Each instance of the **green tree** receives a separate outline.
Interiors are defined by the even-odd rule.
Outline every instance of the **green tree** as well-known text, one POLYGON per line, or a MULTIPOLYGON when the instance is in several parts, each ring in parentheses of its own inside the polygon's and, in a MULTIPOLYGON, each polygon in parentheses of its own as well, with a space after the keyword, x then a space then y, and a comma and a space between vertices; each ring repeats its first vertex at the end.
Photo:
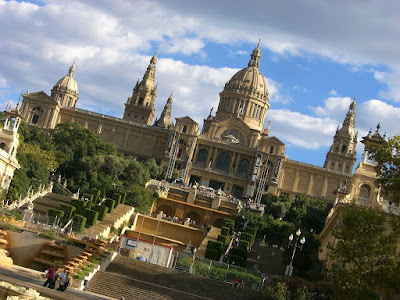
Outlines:
POLYGON ((384 292, 388 297, 399 292, 399 285, 398 280, 391 279, 391 276, 395 274, 396 279, 400 271, 400 262, 397 251, 397 246, 400 241, 400 219, 396 217, 386 216, 371 208, 361 208, 352 206, 348 206, 343 209, 340 224, 332 231, 337 243, 329 245, 330 252, 329 256, 332 262, 329 274, 336 287, 336 294, 339 299, 374 299, 376 292, 384 292))
POLYGON ((398 203, 400 202, 400 134, 392 138, 388 139, 388 141, 382 144, 367 144, 366 148, 371 158, 372 158, 378 163, 376 168, 377 176, 378 176, 377 183, 382 187, 385 194, 392 196, 394 201, 398 203))

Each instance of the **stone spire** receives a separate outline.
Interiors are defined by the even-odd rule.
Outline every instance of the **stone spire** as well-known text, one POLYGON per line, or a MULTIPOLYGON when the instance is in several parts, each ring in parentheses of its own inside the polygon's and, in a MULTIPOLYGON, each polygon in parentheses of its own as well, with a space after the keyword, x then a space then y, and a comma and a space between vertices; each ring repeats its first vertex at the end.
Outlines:
POLYGON ((334 139, 333 143, 329 151, 326 156, 326 159, 324 164, 324 168, 341 172, 347 174, 351 174, 353 169, 354 164, 357 160, 356 155, 356 148, 358 134, 355 133, 356 102, 355 97, 349 107, 348 111, 344 120, 341 128, 337 130, 334 139))
POLYGON ((125 105, 125 109, 123 119, 136 122, 141 124, 145 124, 150 125, 155 115, 155 106, 154 104, 157 92, 157 87, 154 82, 155 78, 155 74, 157 61, 156 51, 150 60, 150 61, 146 71, 141 82, 138 80, 132 92, 132 96, 128 98, 125 105))
POLYGON ((173 100, 172 95, 172 91, 171 94, 167 101, 161 114, 159 119, 155 122, 155 126, 161 127, 164 128, 168 128, 171 123, 170 119, 171 117, 171 112, 173 100))

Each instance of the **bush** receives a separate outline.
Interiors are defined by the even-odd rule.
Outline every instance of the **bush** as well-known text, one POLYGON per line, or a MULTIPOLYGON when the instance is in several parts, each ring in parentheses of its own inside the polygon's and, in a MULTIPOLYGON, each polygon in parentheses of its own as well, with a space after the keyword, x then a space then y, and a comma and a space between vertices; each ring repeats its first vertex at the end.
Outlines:
POLYGON ((234 229, 235 224, 234 220, 226 218, 225 218, 223 222, 223 227, 228 227, 229 229, 229 234, 232 234, 234 229))
POLYGON ((238 248, 239 247, 240 249, 244 249, 244 250, 248 251, 248 250, 250 247, 250 243, 248 241, 242 240, 240 239, 238 248))
POLYGON ((103 221, 105 219, 105 215, 106 217, 108 211, 108 207, 103 205, 96 205, 92 207, 92 211, 93 210, 98 212, 98 220, 103 221))
POLYGON ((217 261, 220 259, 220 252, 218 250, 214 249, 207 248, 205 254, 205 258, 206 258, 217 261))
POLYGON ((253 236, 251 234, 244 232, 242 232, 240 237, 240 241, 248 241, 249 243, 250 245, 253 239, 253 236))
POLYGON ((86 217, 85 217, 81 215, 75 214, 73 218, 74 224, 74 228, 76 228, 76 230, 75 231, 80 234, 82 233, 85 228, 86 220, 87 220, 86 217))
POLYGON ((228 236, 230 233, 230 228, 228 227, 224 227, 226 226, 222 227, 221 231, 221 235, 226 236, 228 236))
POLYGON ((6 214, 8 214, 15 218, 17 220, 22 220, 23 218, 22 214, 20 213, 16 210, 6 210, 6 214))
POLYGON ((62 203, 61 203, 59 208, 64 212, 64 216, 62 217, 66 220, 70 220, 73 215, 76 209, 74 206, 62 203))
POLYGON ((218 235, 217 241, 221 242, 223 247, 225 247, 225 246, 227 243, 227 236, 224 236, 220 234, 221 235, 218 235))
POLYGON ((91 193, 93 196, 93 201, 91 201, 95 204, 99 203, 100 199, 101 191, 97 189, 93 188, 91 189, 91 193))
POLYGON ((117 193, 115 193, 113 194, 113 198, 115 201, 115 207, 117 207, 121 202, 121 195, 117 193))
POLYGON ((83 214, 87 204, 87 202, 80 200, 74 199, 71 201, 71 205, 75 207, 76 209, 75 213, 78 214, 83 214))
POLYGON ((257 229, 247 226, 244 231, 246 233, 248 233, 252 235, 251 245, 254 244, 255 238, 256 238, 257 230, 257 229))
POLYGON ((96 224, 98 217, 99 213, 96 211, 88 209, 86 209, 84 213, 84 215, 86 218, 87 219, 86 224, 85 226, 88 227, 94 226, 96 224))
POLYGON ((93 195, 88 193, 84 193, 82 198, 83 198, 85 202, 93 202, 93 195))
POLYGON ((54 183, 52 191, 54 193, 66 196, 70 196, 71 194, 66 190, 65 189, 60 183, 56 182, 57 183, 54 183))
POLYGON ((229 263, 231 264, 235 264, 233 265, 244 267, 246 261, 244 257, 236 255, 230 255, 229 258, 229 263))
POLYGON ((57 218, 59 221, 64 215, 64 211, 56 209, 50 208, 48 211, 47 215, 50 217, 50 222, 53 222, 52 218, 57 218))
POLYGON ((106 199, 104 203, 104 205, 108 207, 109 214, 110 213, 111 213, 115 206, 115 200, 111 199, 106 199))
POLYGON ((235 255, 243 257, 243 258, 247 259, 247 257, 248 251, 243 249, 235 247, 230 250, 230 256, 235 255))
POLYGON ((212 240, 208 241, 207 248, 212 249, 216 249, 218 251, 222 251, 223 245, 221 242, 217 241, 210 241, 212 240))
POLYGON ((121 204, 125 204, 126 200, 127 194, 126 192, 119 193, 121 194, 121 204))

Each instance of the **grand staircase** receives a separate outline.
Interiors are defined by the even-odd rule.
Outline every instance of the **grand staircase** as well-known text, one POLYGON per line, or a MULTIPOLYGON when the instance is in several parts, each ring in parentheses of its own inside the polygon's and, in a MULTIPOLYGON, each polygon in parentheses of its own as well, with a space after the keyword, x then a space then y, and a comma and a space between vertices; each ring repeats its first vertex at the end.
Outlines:
POLYGON ((232 287, 232 285, 223 281, 216 280, 192 274, 182 271, 163 267, 145 262, 138 261, 118 255, 104 272, 97 272, 89 284, 88 291, 99 294, 118 299, 122 296, 126 299, 154 299, 158 300, 177 299, 241 299, 245 300, 250 299, 260 299, 260 293, 249 289, 241 290, 232 287))

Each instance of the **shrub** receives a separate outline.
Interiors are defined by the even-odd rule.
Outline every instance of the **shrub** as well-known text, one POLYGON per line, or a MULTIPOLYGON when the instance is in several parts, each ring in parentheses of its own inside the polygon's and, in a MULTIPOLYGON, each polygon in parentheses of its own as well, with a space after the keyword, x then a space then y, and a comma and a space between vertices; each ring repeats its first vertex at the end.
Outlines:
POLYGON ((252 243, 253 237, 251 234, 245 232, 242 232, 240 237, 240 241, 248 241, 250 245, 251 241, 252 243))
POLYGON ((233 255, 235 255, 243 257, 246 259, 247 259, 247 255, 248 251, 243 249, 234 247, 230 251, 230 256, 233 255))
POLYGON ((86 220, 87 220, 86 217, 85 217, 81 215, 75 214, 73 218, 75 231, 81 234, 85 228, 86 220))
POLYGON ((121 202, 121 195, 117 193, 114 193, 112 198, 115 200, 115 207, 119 205, 121 202))
POLYGON ((234 220, 226 218, 225 218, 223 222, 223 227, 228 227, 229 229, 229 234, 232 234, 234 229, 235 224, 234 220))
POLYGON ((56 209, 50 208, 47 213, 49 217, 49 224, 55 222, 55 217, 58 221, 59 220, 64 216, 64 211, 56 209))
POLYGON ((205 254, 205 258, 208 258, 209 259, 218 261, 220 258, 220 252, 218 250, 214 249, 207 248, 205 254))
POLYGON ((83 214, 87 204, 86 202, 81 200, 74 199, 71 201, 71 205, 75 207, 76 209, 75 213, 78 214, 83 214))
POLYGON ((99 203, 100 199, 101 191, 97 189, 93 188, 91 189, 91 193, 93 196, 93 203, 95 204, 99 203))
POLYGON ((56 182, 55 182, 53 186, 52 192, 58 194, 66 196, 70 196, 71 195, 60 183, 56 182))
POLYGON ((108 207, 103 205, 96 205, 92 207, 92 211, 93 210, 98 212, 98 220, 103 221, 105 219, 105 215, 106 217, 108 211, 108 207))
POLYGON ((207 248, 211 249, 215 249, 219 251, 221 251, 223 247, 223 244, 221 242, 217 241, 210 241, 212 240, 208 241, 207 248))
POLYGON ((237 246, 241 249, 243 249, 247 251, 250 247, 250 242, 244 240, 240 240, 239 242, 239 246, 237 246))
POLYGON ((69 220, 73 215, 76 209, 74 206, 62 203, 61 203, 59 208, 64 212, 64 219, 69 220))
POLYGON ((224 227, 226 226, 222 227, 221 231, 221 235, 226 236, 230 234, 230 228, 228 227, 224 227))
POLYGON ((85 216, 87 220, 86 223, 86 227, 90 227, 95 225, 97 221, 99 213, 96 211, 88 209, 86 209, 84 213, 84 217, 85 216))
POLYGON ((229 260, 230 264, 235 264, 233 265, 244 267, 246 261, 244 257, 237 255, 232 255, 232 253, 229 257, 229 260))
POLYGON ((255 238, 256 238, 257 230, 257 229, 247 226, 244 231, 246 233, 248 233, 252 235, 251 245, 254 244, 255 238))
POLYGON ((82 198, 83 198, 85 202, 93 202, 93 195, 88 193, 84 193, 82 198))
POLYGON ((115 206, 115 200, 111 199, 106 199, 104 203, 106 207, 107 206, 108 207, 108 211, 111 213, 115 206))
POLYGON ((224 236, 220 234, 221 235, 218 235, 217 241, 221 242, 223 247, 227 244, 227 236, 224 236))
POLYGON ((121 204, 125 204, 126 200, 127 194, 126 192, 119 193, 121 194, 121 204))

